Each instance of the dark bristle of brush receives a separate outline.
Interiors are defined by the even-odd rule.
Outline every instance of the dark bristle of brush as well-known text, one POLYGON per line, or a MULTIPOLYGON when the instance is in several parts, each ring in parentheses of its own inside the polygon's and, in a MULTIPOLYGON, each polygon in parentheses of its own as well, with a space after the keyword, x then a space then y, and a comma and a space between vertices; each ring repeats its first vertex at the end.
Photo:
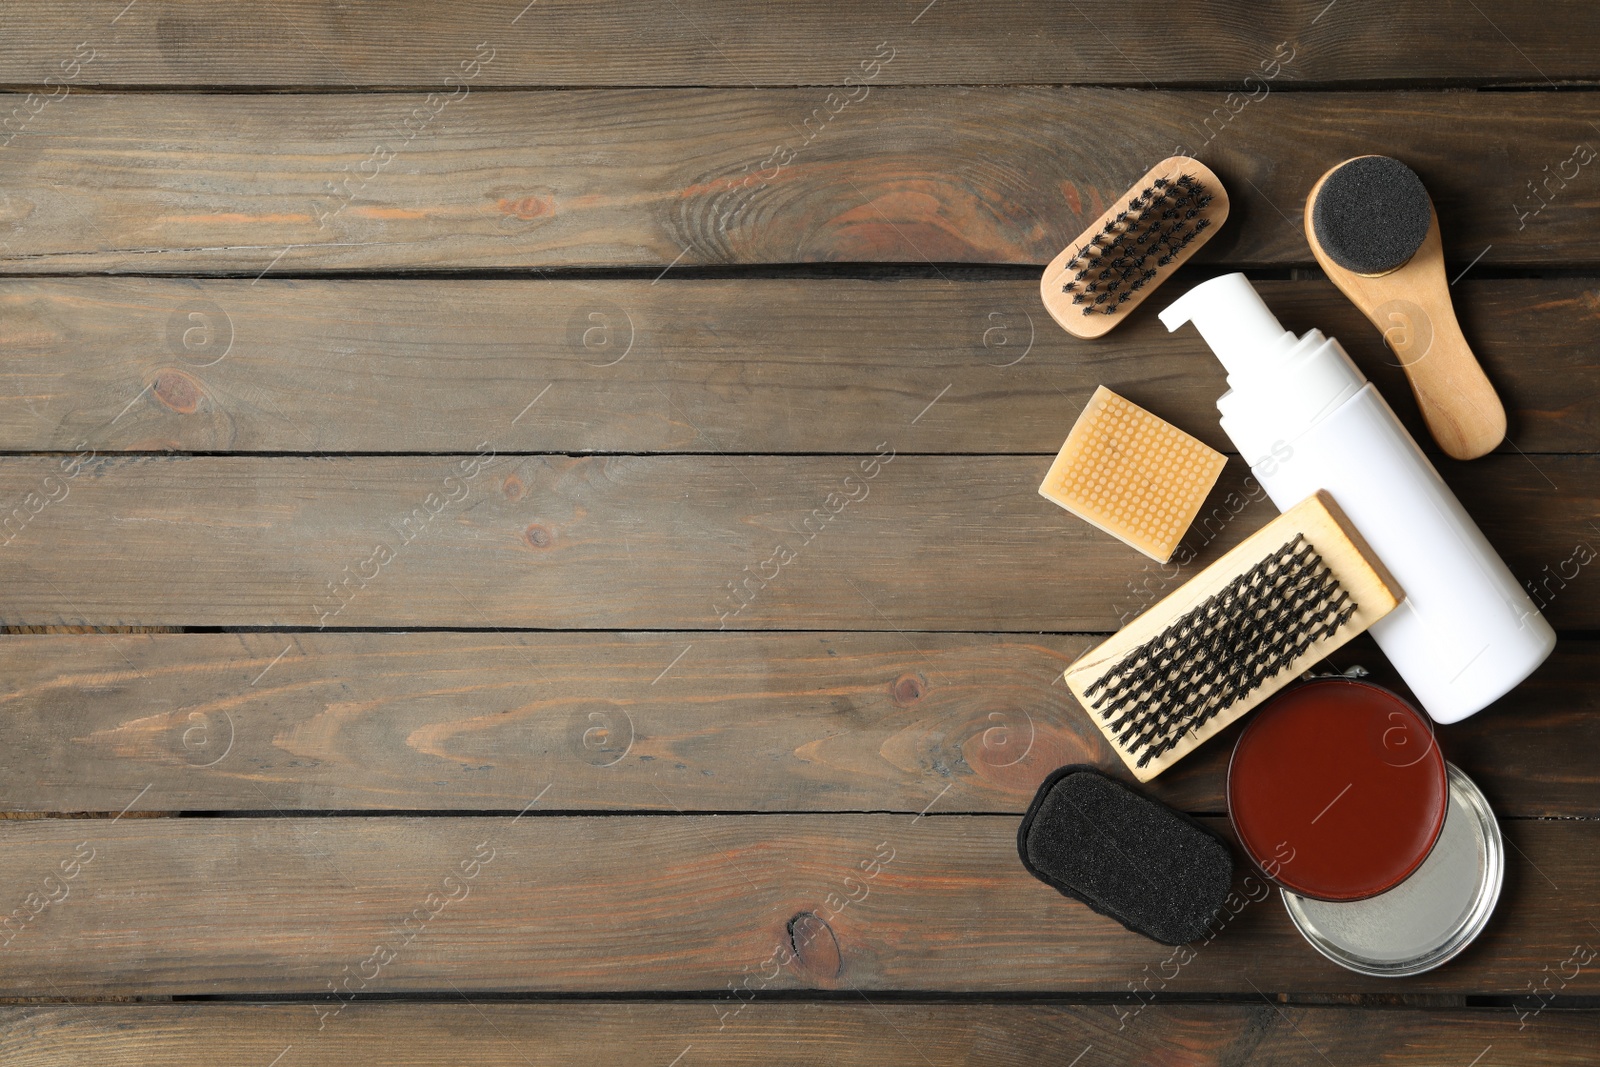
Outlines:
POLYGON ((1136 755, 1141 768, 1174 747, 1186 736, 1278 675, 1315 643, 1331 636, 1355 614, 1357 606, 1304 536, 1298 536, 1151 639, 1128 653, 1085 691, 1093 709, 1124 748, 1136 755))
POLYGON ((1132 196, 1123 207, 1066 265, 1076 273, 1061 289, 1073 295, 1073 304, 1082 305, 1082 315, 1112 314, 1148 283, 1211 224, 1202 214, 1213 199, 1200 180, 1186 173, 1174 179, 1158 178, 1132 196))

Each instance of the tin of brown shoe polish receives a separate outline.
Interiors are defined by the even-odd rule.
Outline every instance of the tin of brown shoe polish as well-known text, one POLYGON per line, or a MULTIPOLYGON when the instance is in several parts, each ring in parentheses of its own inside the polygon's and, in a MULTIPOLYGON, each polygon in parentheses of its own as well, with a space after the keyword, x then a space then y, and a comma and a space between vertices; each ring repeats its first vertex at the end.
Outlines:
POLYGON ((1244 851, 1279 887, 1292 921, 1317 951, 1350 970, 1374 976, 1404 976, 1432 970, 1462 951, 1486 925, 1499 896, 1504 869, 1503 844, 1493 812, 1473 782, 1442 758, 1428 720, 1407 702, 1385 688, 1343 677, 1309 682, 1285 691, 1259 710, 1236 744, 1228 775, 1228 806, 1244 851))

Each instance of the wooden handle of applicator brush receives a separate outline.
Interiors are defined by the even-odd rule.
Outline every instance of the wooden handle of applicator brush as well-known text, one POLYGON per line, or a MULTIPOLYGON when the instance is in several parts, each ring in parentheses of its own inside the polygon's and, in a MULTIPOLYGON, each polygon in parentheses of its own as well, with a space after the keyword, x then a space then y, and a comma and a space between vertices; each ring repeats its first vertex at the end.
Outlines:
MULTIPOLYGON (((1376 304, 1355 301, 1378 329, 1406 372, 1417 404, 1433 438, 1445 453, 1458 460, 1476 459, 1494 450, 1505 437, 1507 422, 1504 407, 1461 331, 1445 287, 1430 300, 1426 292, 1418 292, 1411 300, 1390 298, 1376 304)), ((1417 257, 1428 255, 1430 244, 1438 257, 1441 283, 1444 276, 1436 221, 1417 257)))
POLYGON ((1411 259, 1395 270, 1376 276, 1360 275, 1339 265, 1323 250, 1314 231, 1309 208, 1321 186, 1320 180, 1308 199, 1305 228, 1314 255, 1331 280, 1372 321, 1403 366, 1430 433, 1445 453, 1459 460, 1475 459, 1493 450, 1505 438, 1506 424, 1505 408, 1461 332, 1450 298, 1436 211, 1424 240, 1411 259))

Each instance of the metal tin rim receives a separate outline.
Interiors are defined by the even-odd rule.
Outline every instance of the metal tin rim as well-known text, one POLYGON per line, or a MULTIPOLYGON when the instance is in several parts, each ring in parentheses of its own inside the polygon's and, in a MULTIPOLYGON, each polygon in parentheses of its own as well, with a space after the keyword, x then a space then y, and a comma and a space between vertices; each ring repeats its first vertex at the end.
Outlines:
MULTIPOLYGON (((1301 897, 1286 889, 1279 889, 1286 909, 1301 935, 1325 957, 1354 972, 1375 977, 1401 977, 1420 974, 1441 966, 1464 950, 1485 928, 1498 901, 1504 877, 1504 845, 1496 818, 1481 790, 1456 766, 1446 763, 1450 793, 1475 818, 1485 857, 1476 896, 1460 923, 1448 936, 1427 952, 1408 960, 1375 960, 1333 942, 1318 931, 1312 919, 1303 910, 1301 897)), ((1382 900, 1381 895, 1368 900, 1382 900)))

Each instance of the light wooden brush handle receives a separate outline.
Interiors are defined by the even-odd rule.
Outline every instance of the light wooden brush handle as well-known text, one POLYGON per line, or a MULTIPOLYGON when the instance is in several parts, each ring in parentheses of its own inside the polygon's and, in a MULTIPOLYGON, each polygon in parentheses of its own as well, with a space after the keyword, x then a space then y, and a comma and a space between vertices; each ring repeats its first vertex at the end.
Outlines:
POLYGON ((1322 186, 1320 180, 1307 201, 1305 232, 1317 260, 1332 281, 1372 321, 1403 366, 1430 433, 1442 449, 1454 459, 1469 460, 1491 452, 1506 436, 1505 408, 1461 332, 1450 297, 1436 211, 1424 241, 1410 260, 1395 270, 1376 276, 1360 275, 1337 264, 1322 248, 1313 229, 1310 207, 1322 186))

